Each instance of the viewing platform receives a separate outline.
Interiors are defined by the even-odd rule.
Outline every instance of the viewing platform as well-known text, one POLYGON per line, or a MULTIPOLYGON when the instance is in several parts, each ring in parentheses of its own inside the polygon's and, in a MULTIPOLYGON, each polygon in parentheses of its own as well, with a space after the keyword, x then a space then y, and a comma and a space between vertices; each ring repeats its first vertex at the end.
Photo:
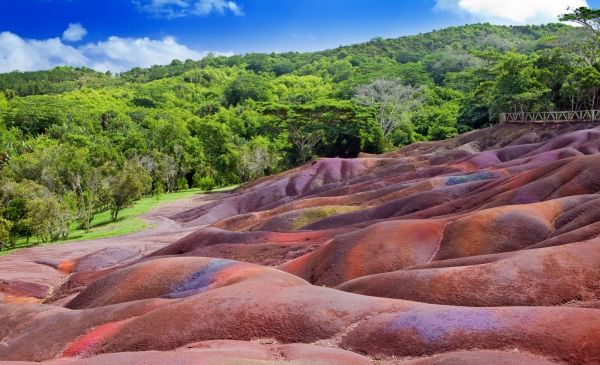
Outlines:
POLYGON ((578 111, 566 111, 544 112, 526 112, 504 113, 500 113, 500 123, 559 123, 582 122, 591 122, 600 121, 600 110, 582 110, 578 111))

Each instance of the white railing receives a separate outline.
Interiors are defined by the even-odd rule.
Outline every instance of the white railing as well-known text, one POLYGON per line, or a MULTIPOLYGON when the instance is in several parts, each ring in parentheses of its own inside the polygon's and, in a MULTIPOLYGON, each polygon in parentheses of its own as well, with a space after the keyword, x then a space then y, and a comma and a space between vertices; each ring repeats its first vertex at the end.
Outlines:
POLYGON ((504 113, 500 113, 500 123, 549 123, 572 122, 583 122, 600 121, 600 110, 582 110, 580 111, 567 111, 545 112, 526 112, 504 113))

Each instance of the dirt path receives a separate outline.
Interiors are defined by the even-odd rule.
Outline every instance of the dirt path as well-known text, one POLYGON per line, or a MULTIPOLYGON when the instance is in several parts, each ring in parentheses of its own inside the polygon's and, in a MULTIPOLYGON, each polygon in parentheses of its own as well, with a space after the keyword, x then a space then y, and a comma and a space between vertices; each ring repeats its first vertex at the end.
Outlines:
POLYGON ((140 255, 147 254, 174 242, 199 228, 200 227, 182 227, 176 222, 167 217, 219 198, 223 194, 212 194, 210 195, 199 195, 188 198, 162 204, 153 210, 139 217, 155 226, 147 230, 123 236, 60 244, 60 243, 21 249, 5 256, 0 256, 0 280, 18 280, 52 286, 64 277, 64 274, 49 266, 36 263, 35 261, 40 259, 63 260, 80 257, 108 247, 124 247, 139 250, 140 255))

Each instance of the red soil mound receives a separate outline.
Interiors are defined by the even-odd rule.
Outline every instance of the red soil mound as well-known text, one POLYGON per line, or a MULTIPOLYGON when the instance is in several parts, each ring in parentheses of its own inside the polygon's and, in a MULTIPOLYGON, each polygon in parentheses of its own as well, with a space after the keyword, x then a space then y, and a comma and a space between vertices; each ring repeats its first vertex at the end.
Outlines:
POLYGON ((0 280, 0 291, 1 301, 5 303, 32 302, 37 302, 44 298, 47 295, 49 287, 40 284, 11 280, 0 280))
MULTIPOLYGON (((356 354, 338 349, 302 344, 274 345, 264 345, 257 343, 237 341, 208 341, 188 345, 184 348, 171 352, 148 351, 142 352, 128 352, 99 355, 89 359, 62 359, 55 361, 44 362, 45 364, 56 365, 62 364, 83 365, 141 364, 148 365, 256 365, 297 365, 301 364, 310 365, 368 365, 372 363, 366 358, 356 354)), ((11 362, 15 364, 36 364, 31 362, 11 362)))
POLYGON ((582 124, 553 126, 504 125, 470 133, 448 141, 416 144, 382 156, 363 156, 357 160, 322 159, 277 176, 262 179, 222 198, 172 217, 189 228, 211 224, 145 257, 129 249, 107 249, 76 259, 45 262, 71 275, 46 296, 46 287, 7 281, 0 285, 5 302, 43 301, 48 304, 0 304, 0 359, 12 361, 47 361, 51 364, 367 364, 445 365, 450 364, 600 364, 600 131, 582 124))

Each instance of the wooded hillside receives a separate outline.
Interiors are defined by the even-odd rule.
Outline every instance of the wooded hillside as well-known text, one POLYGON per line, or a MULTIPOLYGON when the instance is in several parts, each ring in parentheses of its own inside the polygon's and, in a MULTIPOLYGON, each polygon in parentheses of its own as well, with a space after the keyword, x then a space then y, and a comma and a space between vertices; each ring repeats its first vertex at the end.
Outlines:
POLYGON ((354 157, 360 152, 376 153, 417 141, 443 139, 496 122, 501 111, 595 108, 600 82, 595 49, 586 29, 557 24, 512 27, 476 24, 394 39, 375 38, 369 42, 315 53, 250 54, 227 57, 209 56, 201 60, 174 60, 170 65, 134 69, 116 76, 83 68, 61 67, 41 72, 14 72, 0 75, 0 164, 2 180, 0 186, 0 240, 8 242, 34 235, 50 241, 67 235, 73 220, 86 228, 96 212, 111 210, 116 220, 120 209, 142 196, 191 187, 210 188, 243 182, 291 168, 317 156, 354 157))

